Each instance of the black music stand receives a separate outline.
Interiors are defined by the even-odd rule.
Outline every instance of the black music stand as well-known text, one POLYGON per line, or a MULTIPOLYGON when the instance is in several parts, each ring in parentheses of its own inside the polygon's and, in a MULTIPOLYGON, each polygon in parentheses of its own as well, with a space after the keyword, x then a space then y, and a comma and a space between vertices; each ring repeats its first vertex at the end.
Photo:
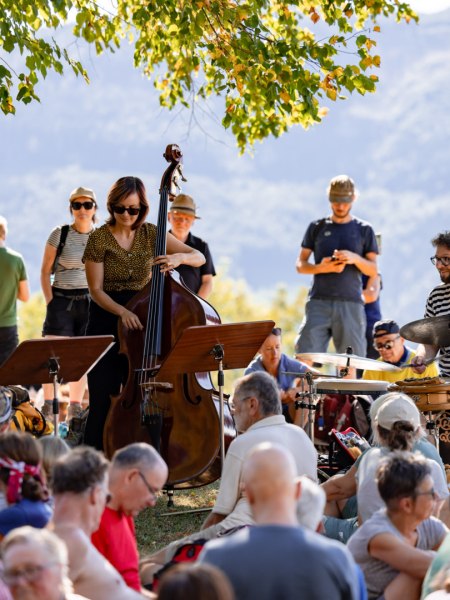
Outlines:
POLYGON ((191 372, 218 371, 220 439, 221 468, 223 468, 225 453, 224 430, 224 402, 223 398, 224 370, 246 367, 254 357, 260 347, 273 328, 275 323, 271 321, 251 322, 187 327, 182 333, 169 354, 161 365, 158 375, 185 373, 191 372))
POLYGON ((53 405, 54 435, 58 436, 58 425, 59 405, 57 395, 57 385, 63 382, 78 381, 83 375, 87 374, 110 348, 114 342, 114 336, 110 335, 100 336, 70 337, 64 338, 46 338, 27 340, 21 343, 0 367, 0 385, 30 385, 38 383, 53 383, 53 405))

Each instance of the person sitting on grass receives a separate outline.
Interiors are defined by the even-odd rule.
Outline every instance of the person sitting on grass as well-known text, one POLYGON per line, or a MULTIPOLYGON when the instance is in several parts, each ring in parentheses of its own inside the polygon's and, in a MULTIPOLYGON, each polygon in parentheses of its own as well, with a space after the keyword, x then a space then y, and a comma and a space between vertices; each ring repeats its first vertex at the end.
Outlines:
POLYGON ((362 568, 366 582, 369 600, 374 600, 381 597, 385 600, 419 600, 423 579, 432 561, 434 554, 441 544, 448 530, 440 520, 432 516, 436 496, 429 463, 422 457, 411 453, 397 452, 385 459, 378 468, 376 477, 379 493, 386 506, 375 513, 355 532, 349 541, 348 547, 356 561, 362 568))

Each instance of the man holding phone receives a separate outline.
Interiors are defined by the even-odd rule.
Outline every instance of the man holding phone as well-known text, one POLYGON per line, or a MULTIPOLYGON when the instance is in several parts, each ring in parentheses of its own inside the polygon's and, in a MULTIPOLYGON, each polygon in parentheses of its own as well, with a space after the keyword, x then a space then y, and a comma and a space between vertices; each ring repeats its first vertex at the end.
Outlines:
POLYGON ((351 210, 356 197, 354 181, 346 175, 340 175, 331 180, 327 190, 332 214, 327 217, 310 223, 303 239, 296 265, 297 273, 313 275, 313 280, 305 310, 305 317, 300 327, 295 347, 296 353, 315 352, 326 352, 332 337, 337 353, 345 353, 348 347, 352 348, 353 353, 360 356, 366 356, 365 326, 366 322, 362 293, 362 282, 361 273, 370 277, 377 274, 377 260, 378 248, 374 231, 370 224, 351 215, 351 210), (309 261, 313 254, 314 262, 309 261))

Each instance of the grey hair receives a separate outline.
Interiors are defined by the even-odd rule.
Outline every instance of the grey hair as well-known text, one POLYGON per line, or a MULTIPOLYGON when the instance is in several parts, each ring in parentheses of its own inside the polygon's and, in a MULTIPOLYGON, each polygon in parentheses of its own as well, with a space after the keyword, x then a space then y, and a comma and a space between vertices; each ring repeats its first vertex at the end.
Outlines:
POLYGON ((326 501, 326 495, 324 491, 321 487, 306 476, 303 475, 297 479, 301 482, 301 494, 297 504, 297 519, 300 525, 312 531, 316 531, 322 519, 326 501))
POLYGON ((259 403, 260 411, 263 416, 268 416, 281 414, 282 410, 280 394, 275 378, 264 371, 255 371, 239 379, 236 383, 234 391, 234 395, 239 395, 240 398, 249 397, 254 397, 258 399, 259 403))
POLYGON ((164 463, 164 461, 160 455, 151 445, 141 442, 143 443, 132 443, 116 451, 113 456, 111 462, 112 468, 125 468, 142 467, 144 466, 150 469, 154 468, 159 464, 164 463))
POLYGON ((29 526, 22 526, 9 532, 2 541, 0 547, 0 555, 3 560, 6 552, 15 545, 28 545, 35 544, 39 546, 42 556, 48 557, 61 567, 61 576, 62 584, 65 594, 73 592, 73 587, 68 575, 68 551, 65 543, 54 533, 47 529, 39 529, 29 526))

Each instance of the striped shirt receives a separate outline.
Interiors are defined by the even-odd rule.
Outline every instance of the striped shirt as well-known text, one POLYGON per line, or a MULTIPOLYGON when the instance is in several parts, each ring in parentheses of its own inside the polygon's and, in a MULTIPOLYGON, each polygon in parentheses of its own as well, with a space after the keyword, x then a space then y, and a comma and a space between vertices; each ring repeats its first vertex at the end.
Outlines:
MULTIPOLYGON (((425 317, 434 317, 448 315, 450 321, 450 283, 449 283, 436 286, 429 295, 426 306, 425 317)), ((442 377, 450 377, 450 346, 440 347, 440 355, 439 366, 442 377)))
MULTIPOLYGON (((82 258, 90 233, 80 233, 70 226, 67 236, 61 255, 59 256, 53 282, 54 287, 62 289, 80 289, 88 287, 85 272, 85 267, 82 261, 82 258)), ((58 248, 61 234, 61 226, 57 226, 51 233, 47 241, 49 245, 58 248)))

